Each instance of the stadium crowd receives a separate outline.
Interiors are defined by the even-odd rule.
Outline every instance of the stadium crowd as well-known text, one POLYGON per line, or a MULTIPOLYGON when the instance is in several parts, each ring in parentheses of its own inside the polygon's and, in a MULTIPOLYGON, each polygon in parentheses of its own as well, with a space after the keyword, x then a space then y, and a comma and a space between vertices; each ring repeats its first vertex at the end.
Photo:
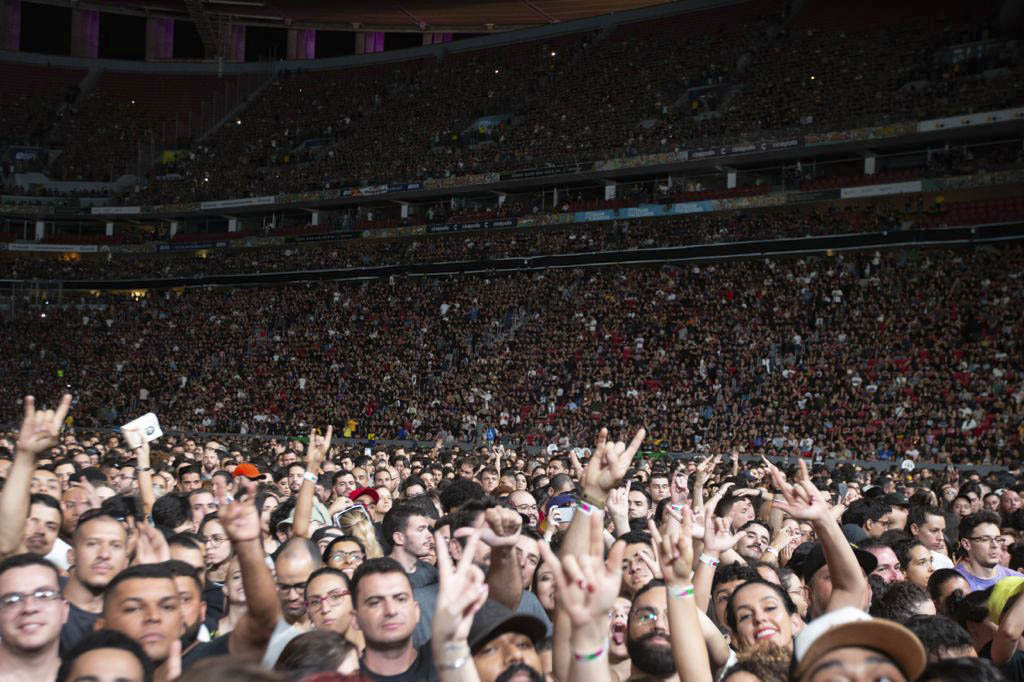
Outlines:
POLYGON ((890 24, 835 27, 825 9, 803 23, 783 22, 781 3, 770 0, 694 15, 621 26, 607 35, 586 33, 464 54, 342 71, 286 74, 272 83, 234 124, 228 123, 186 156, 154 172, 161 177, 139 193, 124 196, 125 203, 167 203, 296 192, 555 165, 873 125, 881 125, 1020 105, 1021 59, 1008 42, 997 59, 981 58, 923 68, 938 53, 959 44, 965 35, 983 35, 991 41, 1006 41, 989 3, 946 2, 940 14, 932 4, 910 3, 890 24), (489 132, 466 133, 479 117, 509 115, 489 132))
POLYGON ((24 396, 21 427, 0 435, 0 679, 67 682, 268 681, 618 682, 628 680, 765 682, 847 680, 1016 682, 1024 678, 1024 599, 1021 461, 985 474, 955 467, 875 469, 842 459, 831 466, 801 456, 788 461, 720 454, 675 458, 649 452, 645 430, 622 429, 619 443, 603 427, 586 447, 551 447, 535 452, 492 443, 464 450, 440 438, 430 447, 358 446, 333 440, 334 426, 257 442, 238 438, 167 436, 140 425, 113 434, 82 429, 67 393, 49 410, 24 396))
POLYGON ((490 428, 516 444, 575 443, 599 423, 648 428, 651 442, 669 450, 725 450, 742 445, 752 451, 898 460, 908 453, 944 461, 1003 463, 1013 458, 1021 440, 1020 298, 1022 250, 1009 247, 851 254, 806 259, 735 262, 643 269, 573 269, 492 277, 414 278, 254 289, 155 291, 141 300, 112 297, 46 306, 41 314, 21 315, 1 329, 2 399, 13 405, 18 390, 42 391, 56 376, 75 390, 77 419, 85 426, 116 424, 127 414, 152 408, 174 429, 276 434, 300 424, 343 423, 346 435, 385 438, 429 438, 441 433, 476 441, 490 428))
POLYGON ((848 206, 705 214, 658 220, 636 220, 583 225, 557 226, 540 230, 460 233, 397 239, 355 239, 329 246, 319 244, 253 249, 209 249, 199 258, 192 252, 173 254, 109 254, 72 261, 33 257, 21 253, 4 261, 6 276, 16 279, 86 280, 235 274, 366 267, 480 259, 492 259, 600 251, 656 248, 752 240, 882 231, 900 227, 900 213, 886 206, 848 206))

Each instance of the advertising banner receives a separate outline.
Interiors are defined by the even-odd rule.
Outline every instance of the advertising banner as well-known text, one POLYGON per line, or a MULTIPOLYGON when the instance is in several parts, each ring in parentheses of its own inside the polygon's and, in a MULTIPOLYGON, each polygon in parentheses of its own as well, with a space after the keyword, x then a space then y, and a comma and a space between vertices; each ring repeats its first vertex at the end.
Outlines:
POLYGON ((95 215, 136 215, 141 213, 141 206, 93 206, 91 209, 91 213, 95 215))
POLYGON ((276 196, 263 196, 257 197, 200 202, 200 208, 204 210, 215 209, 225 209, 275 204, 276 196))
POLYGON ((935 119, 922 121, 917 124, 917 132, 934 132, 934 131, 1012 121, 1024 120, 1024 107, 1017 108, 935 119))
POLYGON ((9 251, 36 252, 70 252, 93 253, 98 251, 98 245, 77 245, 55 244, 31 243, 9 243, 7 247, 9 251))
POLYGON ((503 229, 516 227, 518 222, 516 218, 511 218, 507 219, 477 221, 465 223, 451 223, 427 225, 427 233, 432 234, 494 229, 503 229))
POLYGON ((922 180, 897 183, 893 183, 844 188, 840 189, 840 197, 844 199, 891 195, 897 194, 921 192, 923 189, 922 180))
POLYGON ((308 243, 351 239, 356 238, 360 235, 359 231, 350 230, 348 231, 338 231, 316 234, 288 236, 284 238, 285 243, 308 243))

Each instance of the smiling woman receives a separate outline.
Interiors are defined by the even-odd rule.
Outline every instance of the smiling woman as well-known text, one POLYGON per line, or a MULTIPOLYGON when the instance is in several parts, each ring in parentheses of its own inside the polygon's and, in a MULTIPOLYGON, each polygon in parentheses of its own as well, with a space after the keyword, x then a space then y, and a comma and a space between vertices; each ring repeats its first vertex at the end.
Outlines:
POLYGON ((734 643, 738 651, 744 651, 760 643, 769 642, 785 649, 792 649, 793 637, 800 627, 801 622, 795 606, 787 593, 778 585, 759 579, 754 579, 743 584, 734 591, 729 600, 727 607, 727 620, 734 637, 734 643))

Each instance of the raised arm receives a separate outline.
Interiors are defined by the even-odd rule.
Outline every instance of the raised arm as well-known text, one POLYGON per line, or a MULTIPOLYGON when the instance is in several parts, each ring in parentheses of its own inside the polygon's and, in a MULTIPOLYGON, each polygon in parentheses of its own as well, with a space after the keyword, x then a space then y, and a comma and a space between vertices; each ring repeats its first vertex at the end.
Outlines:
MULTIPOLYGON (((491 556, 489 569, 486 578, 491 597, 513 611, 518 609, 523 590, 521 569, 514 548, 519 539, 523 518, 515 510, 502 507, 495 507, 485 511, 485 525, 479 530, 482 540, 491 547, 491 556)), ((464 528, 456 531, 456 537, 468 537, 474 529, 464 528)))
POLYGON ((482 571, 474 563, 476 548, 481 539, 478 531, 468 537, 465 549, 457 565, 453 565, 444 537, 439 533, 435 534, 439 580, 436 610, 432 620, 432 651, 440 682, 478 682, 479 678, 468 643, 468 636, 474 615, 483 605, 487 599, 489 590, 482 571))
POLYGON ((672 654, 678 678, 690 682, 713 682, 707 647, 698 614, 698 608, 694 597, 695 589, 692 582, 693 568, 692 513, 685 508, 681 515, 681 524, 670 520, 663 538, 652 520, 649 524, 655 543, 660 543, 659 561, 667 592, 669 630, 672 654))
POLYGON ((219 517, 231 542, 233 551, 238 559, 248 608, 229 636, 229 650, 231 655, 257 661, 262 658, 276 626, 281 617, 281 610, 274 580, 266 563, 261 538, 260 515, 253 503, 236 501, 220 509, 219 517))
POLYGON ((540 547, 544 562, 552 564, 556 587, 556 599, 558 606, 557 628, 569 628, 567 654, 555 667, 556 678, 568 682, 611 682, 612 677, 608 659, 609 613, 621 588, 623 544, 615 543, 606 563, 603 559, 602 523, 603 516, 598 509, 588 513, 583 510, 573 519, 580 518, 580 525, 585 526, 589 540, 586 549, 578 556, 563 553, 560 560, 545 542, 540 547))
POLYGON ((153 506, 156 500, 152 480, 151 457, 149 444, 136 429, 125 429, 124 434, 129 446, 136 457, 136 469, 138 480, 138 488, 145 515, 148 518, 152 511, 153 506))
POLYGON ((65 394, 56 410, 36 410, 34 396, 26 396, 24 400, 24 416, 15 446, 15 457, 0 495, 0 559, 15 553, 22 547, 25 523, 29 513, 31 480, 38 456, 58 444, 59 434, 71 404, 71 395, 65 394))
POLYGON ((829 505, 824 495, 810 481, 805 462, 800 460, 799 465, 800 469, 797 481, 791 485, 786 481, 776 466, 769 465, 773 479, 784 500, 776 498, 773 503, 796 519, 810 521, 822 546, 831 577, 832 593, 825 610, 831 611, 847 606, 852 606, 859 609, 864 608, 868 586, 867 580, 857 560, 852 547, 843 534, 836 520, 832 517, 829 505))
POLYGON ((292 532, 294 536, 309 537, 311 518, 315 494, 315 480, 320 474, 322 470, 322 464, 329 449, 333 433, 333 426, 328 426, 325 437, 318 436, 315 431, 311 431, 307 451, 306 473, 296 499, 295 512, 293 516, 292 532))

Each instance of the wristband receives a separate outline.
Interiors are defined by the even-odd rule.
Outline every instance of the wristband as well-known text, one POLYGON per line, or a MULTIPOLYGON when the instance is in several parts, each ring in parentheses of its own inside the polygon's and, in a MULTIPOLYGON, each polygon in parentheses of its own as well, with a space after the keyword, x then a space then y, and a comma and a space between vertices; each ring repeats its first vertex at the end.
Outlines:
POLYGON ((303 478, 307 481, 309 481, 315 485, 317 483, 318 479, 317 475, 311 472, 307 471, 303 474, 303 478))
POLYGON ((468 657, 464 656, 449 662, 437 662, 436 665, 439 670, 446 671, 453 671, 461 668, 468 662, 468 657))
POLYGON ((595 507, 600 508, 604 506, 604 503, 596 500, 584 493, 580 497, 580 499, 595 507))
POLYGON ((705 553, 702 553, 699 558, 699 561, 711 567, 715 567, 719 564, 719 560, 716 559, 705 553))
POLYGON ((585 514, 589 515, 597 511, 597 508, 593 505, 581 499, 577 501, 577 507, 579 511, 585 514))
POLYGON ((592 661, 598 658, 604 654, 608 646, 608 640, 606 639, 603 645, 595 652, 587 654, 581 654, 573 653, 574 658, 576 661, 583 662, 592 661))
POLYGON ((766 547, 764 551, 773 554, 778 555, 778 550, 773 546, 770 545, 766 547))
POLYGON ((692 584, 682 587, 670 587, 667 589, 669 596, 678 598, 685 597, 693 597, 695 593, 695 590, 692 584))

